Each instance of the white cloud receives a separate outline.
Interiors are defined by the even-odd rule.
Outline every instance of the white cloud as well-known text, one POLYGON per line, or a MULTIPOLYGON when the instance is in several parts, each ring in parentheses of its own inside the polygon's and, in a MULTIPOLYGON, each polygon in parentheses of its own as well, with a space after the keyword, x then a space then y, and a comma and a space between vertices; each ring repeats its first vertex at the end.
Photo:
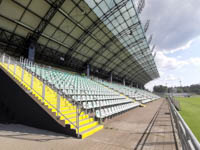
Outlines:
POLYGON ((181 50, 183 50, 189 47, 193 41, 193 39, 195 39, 200 36, 200 32, 199 28, 200 20, 199 16, 200 14, 200 8, 199 10, 200 1, 196 0, 152 0, 150 1, 146 1, 146 6, 143 12, 142 13, 142 21, 144 24, 145 20, 150 19, 151 21, 150 27, 147 33, 149 34, 149 35, 153 33, 154 37, 153 39, 153 43, 155 43, 160 50, 170 51, 168 52, 171 53, 181 50))
POLYGON ((192 51, 192 47, 199 43, 200 39, 200 31, 199 27, 200 21, 199 14, 200 16, 200 9, 198 9, 200 1, 194 0, 169 0, 165 1, 159 0, 153 0, 149 1, 146 1, 146 7, 142 13, 141 17, 143 24, 147 19, 151 20, 150 28, 147 32, 147 35, 153 34, 153 38, 152 45, 155 44, 157 48, 157 54, 155 58, 156 63, 160 74, 160 78, 155 80, 148 83, 145 87, 152 89, 154 85, 163 85, 174 86, 179 86, 181 81, 187 80, 184 84, 190 85, 198 80, 190 76, 187 69, 195 69, 196 75, 198 74, 197 70, 200 70, 200 56, 197 57, 197 55, 191 58, 185 58, 185 55, 182 55, 181 52, 192 51), (180 52, 176 57, 176 52, 180 52), (168 54, 174 54, 171 56, 168 54))
POLYGON ((180 77, 175 77, 177 76, 173 74, 169 74, 169 69, 170 71, 172 70, 181 69, 185 66, 192 63, 189 62, 193 62, 194 63, 198 60, 196 59, 192 59, 192 58, 189 60, 180 60, 177 58, 167 56, 164 52, 158 51, 157 50, 157 54, 155 58, 155 59, 158 69, 160 76, 161 77, 150 82, 145 85, 146 88, 152 91, 154 86, 157 85, 172 86, 179 85, 180 77))
POLYGON ((170 50, 165 49, 163 50, 164 54, 170 54, 168 53, 172 54, 176 52, 190 48, 192 43, 194 42, 194 38, 193 40, 188 41, 186 44, 180 47, 173 49, 168 49, 170 50))
POLYGON ((169 74, 166 79, 166 81, 173 81, 178 80, 178 78, 172 74, 169 74))
POLYGON ((190 58, 185 58, 185 55, 182 55, 181 52, 190 51, 192 52, 193 46, 196 47, 200 40, 200 29, 199 31, 200 18, 198 17, 200 14, 200 9, 198 9, 200 1, 192 0, 169 0, 165 1, 159 0, 153 0, 149 1, 146 1, 146 6, 142 14, 142 21, 144 24, 147 19, 151 20, 150 28, 147 32, 147 35, 154 34, 152 44, 156 44, 157 50, 156 48, 157 54, 155 60, 160 74, 160 78, 154 80, 145 85, 145 87, 152 90, 154 85, 180 86, 180 81, 183 81, 183 85, 189 85, 193 83, 199 82, 198 77, 196 77, 200 71, 200 56, 194 56, 190 58), (193 68, 196 76, 187 71, 189 70, 192 72, 193 68))
POLYGON ((190 58, 189 61, 189 63, 195 66, 200 66, 200 57, 193 57, 195 58, 190 58))
POLYGON ((161 85, 170 87, 180 85, 180 82, 181 78, 176 76, 177 75, 171 74, 168 75, 166 72, 166 74, 157 79, 154 80, 150 82, 145 85, 145 88, 150 89, 148 90, 153 91, 153 87, 157 85, 161 85))
POLYGON ((160 76, 163 76, 165 73, 163 71, 159 71, 160 76))
MULTIPOLYGON (((184 67, 187 65, 186 69, 187 69, 188 65, 190 67, 195 67, 197 70, 200 66, 200 57, 192 57, 184 60, 180 60, 175 58, 166 56, 163 52, 157 52, 158 54, 156 60, 158 67, 160 75, 160 78, 154 80, 150 82, 145 85, 146 88, 152 91, 154 86, 157 85, 161 85, 171 87, 178 86, 180 85, 180 81, 185 81, 184 74, 181 76, 177 76, 176 73, 173 72, 173 70, 177 71, 177 69, 181 69, 177 72, 181 73, 179 72, 183 71, 183 67, 184 67), (172 73, 168 73, 171 72, 172 69, 172 73)), ((194 80, 193 82, 189 83, 188 83, 185 85, 195 84, 194 80)))
POLYGON ((183 67, 188 64, 188 62, 183 60, 179 60, 175 58, 166 56, 163 52, 158 51, 155 59, 157 65, 159 69, 165 70, 172 69, 178 69, 183 67))

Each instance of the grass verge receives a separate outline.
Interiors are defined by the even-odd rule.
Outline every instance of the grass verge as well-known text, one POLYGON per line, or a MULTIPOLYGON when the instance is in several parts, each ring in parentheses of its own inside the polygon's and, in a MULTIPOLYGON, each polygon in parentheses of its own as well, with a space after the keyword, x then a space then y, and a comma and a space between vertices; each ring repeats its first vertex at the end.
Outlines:
POLYGON ((200 141, 200 97, 191 97, 187 98, 183 97, 178 97, 176 98, 180 103, 181 109, 180 113, 183 118, 199 141, 200 141))

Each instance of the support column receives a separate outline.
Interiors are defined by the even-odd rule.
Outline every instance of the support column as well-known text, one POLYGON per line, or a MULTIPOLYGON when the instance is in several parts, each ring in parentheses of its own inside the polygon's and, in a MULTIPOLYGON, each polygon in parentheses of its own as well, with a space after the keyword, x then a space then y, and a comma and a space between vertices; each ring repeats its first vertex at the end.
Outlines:
POLYGON ((110 81, 112 84, 113 77, 111 72, 110 77, 110 81))
POLYGON ((125 81, 125 77, 123 80, 123 85, 125 86, 126 85, 125 81))
POLYGON ((131 87, 133 87, 133 82, 131 82, 131 87))
POLYGON ((2 63, 6 62, 5 61, 5 54, 3 54, 2 59, 2 63))
POLYGON ((91 65, 87 64, 87 77, 91 76, 90 75, 90 66, 91 65))
POLYGON ((31 43, 28 49, 28 60, 32 61, 33 63, 35 59, 35 44, 33 43, 31 43))

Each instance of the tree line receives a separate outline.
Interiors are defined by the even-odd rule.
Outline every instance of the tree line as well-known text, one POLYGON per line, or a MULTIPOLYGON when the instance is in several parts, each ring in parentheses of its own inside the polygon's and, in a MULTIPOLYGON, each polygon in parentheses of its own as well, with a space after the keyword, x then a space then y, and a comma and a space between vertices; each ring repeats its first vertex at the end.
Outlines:
POLYGON ((160 93, 172 93, 170 92, 179 93, 191 93, 200 94, 200 84, 194 84, 190 86, 183 86, 179 87, 181 86, 173 87, 169 87, 161 85, 155 86, 154 85, 153 92, 160 93))

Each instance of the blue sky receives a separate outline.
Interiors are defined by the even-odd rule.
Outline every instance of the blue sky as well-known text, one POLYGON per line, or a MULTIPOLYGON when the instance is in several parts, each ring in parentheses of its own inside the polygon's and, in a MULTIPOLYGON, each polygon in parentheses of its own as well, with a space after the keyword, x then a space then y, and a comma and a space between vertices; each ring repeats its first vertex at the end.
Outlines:
POLYGON ((146 84, 145 87, 151 90, 154 85, 163 85, 172 86, 187 85, 196 84, 200 83, 200 11, 199 7, 200 5, 200 1, 192 0, 168 0, 164 1, 156 0, 146 0, 146 6, 142 12, 141 19, 144 24, 147 19, 150 19, 151 21, 150 27, 147 33, 148 38, 152 33, 154 38, 151 47, 154 43, 156 46, 156 50, 152 53, 156 53, 155 60, 161 77, 157 79, 146 84))

